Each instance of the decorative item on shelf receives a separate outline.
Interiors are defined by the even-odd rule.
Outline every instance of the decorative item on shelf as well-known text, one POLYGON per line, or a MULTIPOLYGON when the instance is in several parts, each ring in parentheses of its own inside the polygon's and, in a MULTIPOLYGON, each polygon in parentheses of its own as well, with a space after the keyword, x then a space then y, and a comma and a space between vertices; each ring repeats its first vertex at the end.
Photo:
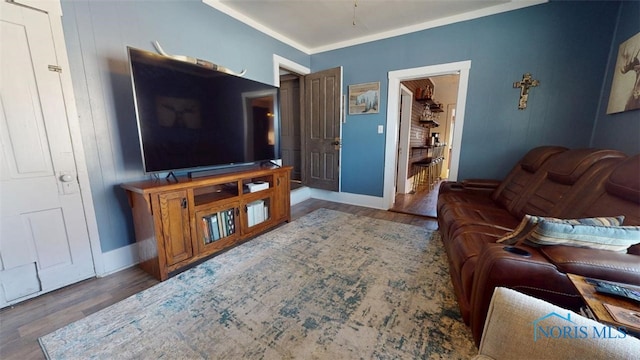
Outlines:
POLYGON ((530 87, 536 87, 541 83, 537 80, 534 80, 530 73, 524 73, 521 81, 516 82, 512 83, 514 88, 520 88, 520 97, 519 102, 518 109, 522 110, 526 109, 527 105, 528 95, 530 87))
POLYGON ((432 136, 435 140, 435 143, 440 143, 439 138, 439 133, 437 132, 433 132, 432 134, 431 132, 431 138, 432 136))
POLYGON ((433 97, 434 90, 432 86, 427 85, 423 88, 424 87, 417 87, 415 91, 415 99, 418 101, 431 101, 433 97))
POLYGON ((250 193, 259 191, 264 190, 269 188, 269 184, 268 182, 260 181, 254 181, 256 182, 247 183, 246 186, 248 189, 250 193))
POLYGON ((439 133, 432 133, 430 137, 429 136, 427 145, 432 146, 436 146, 440 145, 439 138, 439 133))
POLYGON ((442 103, 439 103, 435 102, 434 104, 430 105, 430 110, 437 113, 445 111, 443 109, 442 103))
POLYGON ((425 127, 435 127, 439 126, 439 124, 437 120, 439 119, 439 112, 435 112, 431 110, 431 105, 427 104, 425 104, 423 111, 419 119, 420 124, 425 127))
POLYGON ((426 127, 438 127, 439 125, 438 121, 440 116, 440 113, 443 112, 442 108, 442 104, 434 101, 430 98, 420 100, 420 102, 424 104, 424 108, 422 113, 419 119, 421 126, 426 127))
POLYGON ((180 55, 171 55, 165 52, 161 46, 158 41, 154 41, 153 44, 159 54, 173 59, 190 63, 205 67, 207 68, 237 76, 243 76, 248 70, 244 69, 239 73, 235 72, 227 68, 213 63, 208 61, 188 56, 180 55))
POLYGON ((425 98, 432 99, 434 94, 434 88, 431 86, 427 85, 425 89, 425 98))

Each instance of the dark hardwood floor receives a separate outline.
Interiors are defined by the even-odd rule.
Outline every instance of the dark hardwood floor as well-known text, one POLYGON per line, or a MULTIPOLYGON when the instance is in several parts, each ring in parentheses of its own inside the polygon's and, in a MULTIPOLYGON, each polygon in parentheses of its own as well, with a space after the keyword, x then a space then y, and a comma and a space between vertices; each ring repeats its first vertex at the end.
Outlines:
MULTIPOLYGON (((70 323, 85 317, 158 283, 159 282, 135 266, 101 278, 95 278, 78 283, 4 309, 0 311, 0 359, 6 360, 21 359, 45 359, 38 343, 38 338, 70 323)), ((292 221, 320 208, 327 208, 354 214, 430 228, 437 229, 437 224, 434 219, 395 212, 367 208, 312 199, 303 202, 292 207, 292 221)))
POLYGON ((391 211, 415 215, 423 216, 436 219, 437 215, 436 209, 437 205, 438 190, 440 183, 439 181, 432 189, 425 187, 420 189, 414 193, 404 194, 396 194, 394 206, 391 211))
POLYGON ((138 268, 133 267, 105 277, 86 280, 4 309, 0 313, 0 359, 45 359, 37 341, 39 337, 115 303, 131 295, 155 285, 158 281, 138 268))

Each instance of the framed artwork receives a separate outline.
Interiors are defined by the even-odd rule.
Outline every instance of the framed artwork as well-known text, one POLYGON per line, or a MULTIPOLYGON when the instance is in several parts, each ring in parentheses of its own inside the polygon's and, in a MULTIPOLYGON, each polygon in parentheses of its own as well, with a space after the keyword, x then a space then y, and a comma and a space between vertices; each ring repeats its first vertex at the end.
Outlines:
POLYGON ((349 115, 372 114, 379 112, 380 82, 372 82, 368 83, 349 85, 348 92, 349 115))
POLYGON ((619 48, 617 59, 614 71, 610 95, 607 110, 607 114, 617 113, 632 110, 640 109, 640 32, 622 43, 619 48))

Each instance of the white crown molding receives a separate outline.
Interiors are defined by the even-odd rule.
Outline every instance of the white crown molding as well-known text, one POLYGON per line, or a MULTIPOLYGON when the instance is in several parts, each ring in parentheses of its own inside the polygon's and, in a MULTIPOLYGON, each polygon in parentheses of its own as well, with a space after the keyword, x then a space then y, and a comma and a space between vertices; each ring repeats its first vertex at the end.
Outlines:
POLYGON ((298 50, 303 52, 308 55, 312 55, 310 49, 295 41, 259 23, 239 12, 223 4, 218 0, 202 0, 204 4, 208 5, 221 12, 232 17, 253 28, 271 37, 297 49, 298 50))
POLYGON ((549 0, 512 0, 511 2, 473 11, 468 12, 422 23, 362 37, 310 49, 311 54, 315 54, 370 42, 407 34, 456 23, 475 19, 532 6, 547 3, 549 0))
POLYGON ((384 39, 447 25, 502 13, 542 4, 546 3, 550 0, 513 0, 507 3, 443 18, 414 25, 340 42, 318 47, 312 48, 307 47, 259 23, 237 11, 223 4, 218 0, 201 0, 206 4, 244 23, 249 26, 270 36, 309 55, 338 49, 384 39))

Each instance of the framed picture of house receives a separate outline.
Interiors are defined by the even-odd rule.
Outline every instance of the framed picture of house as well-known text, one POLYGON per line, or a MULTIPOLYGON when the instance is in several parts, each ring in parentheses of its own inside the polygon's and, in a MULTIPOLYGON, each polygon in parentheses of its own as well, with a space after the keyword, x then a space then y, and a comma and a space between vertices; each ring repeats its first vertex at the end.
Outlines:
POLYGON ((366 83, 349 85, 348 103, 349 105, 349 115, 372 114, 379 113, 380 82, 372 82, 370 83, 366 83))
POLYGON ((617 59, 614 71, 610 95, 607 110, 607 114, 617 113, 632 110, 640 109, 640 32, 622 43, 619 48, 617 59))

